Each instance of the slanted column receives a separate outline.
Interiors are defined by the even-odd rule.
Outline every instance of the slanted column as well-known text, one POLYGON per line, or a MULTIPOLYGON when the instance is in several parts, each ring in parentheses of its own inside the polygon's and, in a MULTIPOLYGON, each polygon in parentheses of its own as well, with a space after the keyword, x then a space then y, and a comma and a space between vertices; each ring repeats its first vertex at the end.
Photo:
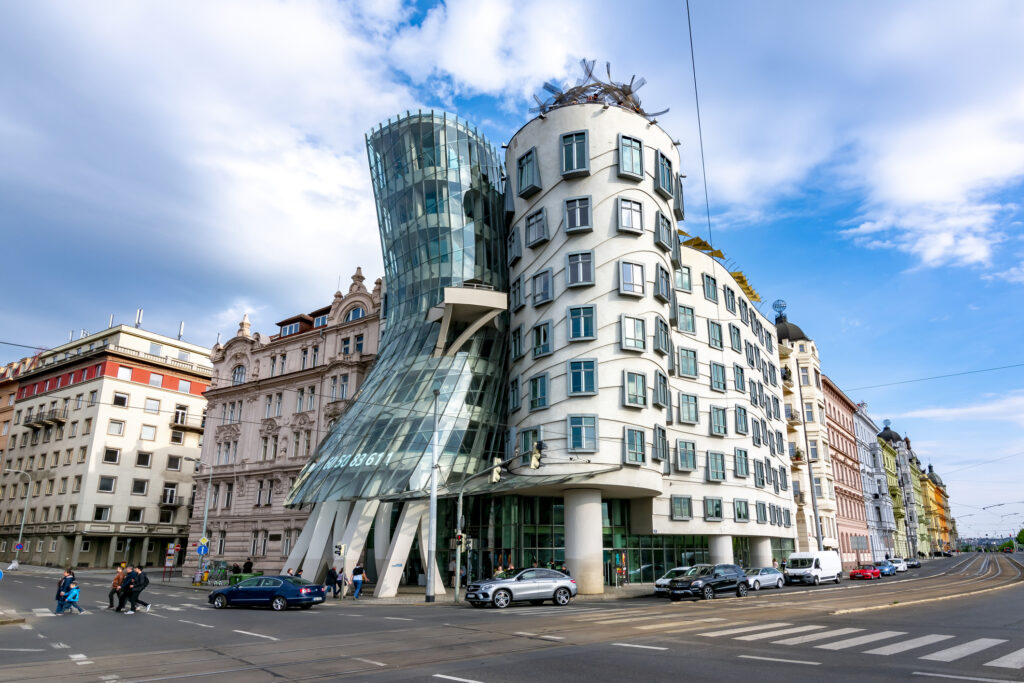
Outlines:
POLYGON ((709 536, 709 548, 710 562, 713 564, 734 564, 733 545, 733 537, 729 535, 709 536))
POLYGON ((771 538, 767 537, 750 537, 751 559, 751 566, 758 567, 768 567, 772 566, 771 538))
POLYGON ((572 576, 576 581, 580 594, 601 594, 604 590, 604 581, 602 561, 603 552, 601 491, 595 489, 571 489, 564 492, 565 534, 565 552, 566 564, 572 576))
POLYGON ((83 534, 75 534, 71 556, 70 567, 75 568, 78 566, 83 542, 83 534))
POLYGON ((109 540, 109 545, 107 555, 106 567, 111 567, 114 565, 116 558, 116 549, 118 538, 118 536, 112 536, 109 540))

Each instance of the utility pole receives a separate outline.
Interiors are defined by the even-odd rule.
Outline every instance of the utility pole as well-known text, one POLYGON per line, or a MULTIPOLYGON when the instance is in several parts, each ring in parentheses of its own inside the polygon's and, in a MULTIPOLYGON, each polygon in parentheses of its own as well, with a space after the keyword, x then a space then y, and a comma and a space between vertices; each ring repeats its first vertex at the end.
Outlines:
POLYGON ((4 473, 16 473, 26 476, 27 481, 26 498, 21 521, 18 540, 15 550, 15 557, 14 562, 16 566, 19 565, 20 549, 23 539, 23 533, 31 496, 31 483, 32 485, 31 475, 26 471, 15 469, 5 469, 4 473))
POLYGON ((809 485, 815 525, 817 544, 819 551, 824 551, 823 538, 814 481, 814 471, 809 446, 809 439, 807 434, 805 406, 803 398, 799 364, 794 360, 794 365, 796 369, 795 378, 798 389, 800 404, 799 408, 802 419, 804 437, 810 486, 809 485))

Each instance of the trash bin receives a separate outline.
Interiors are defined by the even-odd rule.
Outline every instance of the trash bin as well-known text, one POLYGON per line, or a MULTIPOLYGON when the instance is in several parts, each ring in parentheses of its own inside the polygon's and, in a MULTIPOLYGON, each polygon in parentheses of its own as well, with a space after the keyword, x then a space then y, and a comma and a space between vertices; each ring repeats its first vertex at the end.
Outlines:
POLYGON ((260 571, 260 572, 251 573, 229 574, 229 585, 234 585, 246 579, 258 576, 262 576, 264 572, 260 571))

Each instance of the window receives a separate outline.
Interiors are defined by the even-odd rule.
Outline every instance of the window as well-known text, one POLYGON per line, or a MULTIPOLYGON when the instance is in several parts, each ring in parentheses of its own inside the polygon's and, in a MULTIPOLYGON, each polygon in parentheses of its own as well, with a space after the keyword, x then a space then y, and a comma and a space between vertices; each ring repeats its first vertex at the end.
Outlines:
POLYGON ((355 352, 360 354, 363 352, 364 336, 360 334, 354 337, 354 342, 355 352))
POLYGON ((552 271, 548 269, 535 274, 532 279, 532 293, 533 305, 536 306, 546 303, 552 300, 552 290, 551 283, 552 271))
POLYGON ((532 340, 533 358, 538 358, 552 353, 552 343, 551 334, 552 328, 550 320, 535 325, 532 329, 532 340))
POLYGON ((813 403, 807 401, 804 405, 804 413, 805 421, 810 422, 814 422, 814 408, 813 403))
POLYGON ((524 306, 523 293, 522 276, 520 276, 510 282, 509 299, 509 304, 511 312, 516 312, 524 306))
POLYGON ((655 217, 655 223, 654 240, 656 246, 667 252, 672 250, 673 228, 672 223, 668 216, 657 210, 655 217))
POLYGON ((748 452, 744 449, 736 448, 734 457, 735 463, 734 474, 738 477, 747 477, 749 473, 749 467, 748 452))
POLYGON ((344 319, 346 323, 347 322, 351 322, 362 318, 366 316, 365 308, 358 306, 348 311, 344 319))
POLYGON ((739 304, 739 312, 741 321, 745 324, 748 324, 749 316, 749 311, 748 306, 745 300, 740 299, 739 304))
POLYGON ((662 196, 667 199, 673 198, 673 187, 674 179, 671 162, 666 155, 658 151, 656 154, 655 190, 662 196))
MULTIPOLYGON (((510 353, 513 360, 520 358, 524 353, 523 349, 522 326, 521 324, 511 331, 510 346, 510 353)), ((332 381, 332 388, 333 386, 333 379, 332 381)))
MULTIPOLYGON (((94 509, 94 514, 93 521, 109 521, 110 517, 110 512, 111 508, 107 506, 96 506, 94 509)), ((84 546, 85 542, 83 542, 83 545, 84 546)), ((86 549, 83 547, 82 550, 86 549)))
POLYGON ((572 252, 567 255, 567 266, 566 270, 567 276, 566 282, 568 287, 588 285, 594 284, 594 275, 593 252, 588 251, 586 252, 572 252))
POLYGON ((112 405, 115 407, 127 407, 128 405, 129 398, 128 394, 120 393, 114 393, 112 405))
POLYGON ((663 355, 667 356, 671 354, 671 341, 668 323, 660 316, 656 316, 655 321, 655 331, 653 348, 657 352, 663 355))
POLYGON ((548 407, 548 376, 547 373, 535 376, 529 379, 529 385, 530 407, 531 411, 543 409, 548 407))
POLYGON ((525 224, 525 242, 527 247, 532 247, 547 241, 549 237, 546 216, 546 210, 543 208, 527 216, 525 224))
POLYGON ((679 421, 684 423, 695 424, 699 422, 698 401, 698 397, 695 395, 679 393, 679 421))
POLYGON ((624 405, 630 407, 647 408, 647 401, 646 375, 642 373, 626 372, 624 374, 624 405))
POLYGON ((523 463, 528 462, 528 454, 532 452, 535 446, 541 439, 541 432, 540 428, 522 429, 519 434, 520 451, 523 455, 523 463))
POLYGON ((756 447, 761 445, 761 428, 760 421, 755 418, 752 423, 752 444, 756 447))
POLYGON ((302 349, 300 355, 300 370, 303 370, 307 368, 309 357, 309 353, 308 349, 302 349))
POLYGON ((142 523, 144 520, 144 508, 129 508, 127 521, 131 523, 142 523))
POLYGON ((621 316, 621 346, 623 350, 642 351, 646 350, 646 340, 645 321, 640 318, 635 318, 627 316, 621 316))
POLYGON ((98 393, 96 390, 92 390, 89 394, 88 406, 90 407, 95 405, 98 400, 98 393))
POLYGON ((591 415, 571 415, 567 417, 568 433, 568 450, 575 451, 595 452, 598 450, 597 443, 597 416, 591 415))
POLYGON ((656 267, 655 288, 654 293, 655 297, 667 304, 672 298, 672 291, 670 277, 668 270, 659 264, 656 267))
POLYGON ((643 265, 622 261, 620 264, 620 282, 619 289, 620 293, 632 296, 642 297, 645 292, 645 277, 643 265))
POLYGON ((563 219, 566 233, 584 232, 592 230, 591 211, 591 199, 589 196, 570 199, 567 199, 564 203, 563 219))
POLYGON ((735 324, 729 324, 730 340, 731 349, 737 352, 741 352, 742 347, 740 330, 735 324))
POLYGON ((708 451, 707 455, 706 476, 707 481, 725 481, 725 458, 724 453, 708 451))
POLYGON ((181 456, 176 456, 172 455, 168 456, 167 465, 167 470, 172 471, 181 471, 181 464, 182 460, 181 456))
POLYGON ((809 372, 807 367, 799 367, 800 384, 803 386, 809 386, 809 372))
POLYGON ((734 385, 736 390, 742 392, 746 392, 745 371, 740 365, 734 365, 734 385))
POLYGON ((144 441, 151 441, 155 440, 156 436, 156 426, 150 425, 142 425, 140 435, 140 439, 144 441))
POLYGON ((696 454, 695 443, 691 441, 677 440, 677 469, 681 471, 694 471, 696 468, 696 454))
POLYGON ((734 518, 736 522, 750 522, 748 502, 745 500, 734 500, 734 518))
POLYGON ((759 460, 754 460, 754 482, 756 487, 761 488, 765 488, 765 470, 763 461, 759 460))
POLYGON ((113 493, 115 489, 116 478, 111 476, 99 476, 97 492, 109 493, 113 493))
POLYGON ((125 366, 119 366, 117 370, 117 379, 125 381, 132 381, 132 368, 125 366))
POLYGON ((671 403, 671 398, 668 383, 668 376, 657 370, 655 372, 655 382, 652 400, 653 405, 665 408, 670 407, 671 403))
POLYGON ((711 385, 711 389, 715 391, 724 392, 726 391, 726 375, 725 366, 719 363, 711 362, 710 365, 711 385))
POLYGON ((151 466, 152 458, 152 454, 145 452, 138 452, 136 458, 136 467, 143 467, 147 468, 151 466))
POLYGON ((681 305, 677 305, 677 327, 679 331, 686 333, 695 333, 695 324, 694 311, 692 307, 681 305))
POLYGON ((521 258, 522 252, 518 225, 511 229, 507 239, 508 245, 508 262, 510 266, 517 262, 521 258))
POLYGON ((724 301, 726 307, 729 312, 736 313, 736 298, 735 293, 730 287, 723 287, 724 301))
POLYGON ((643 464, 646 460, 646 452, 645 435, 644 430, 625 427, 624 459, 627 464, 643 464))
POLYGON ((688 292, 692 291, 691 274, 690 268, 686 266, 681 266, 675 270, 675 289, 682 290, 688 292))
POLYGON ((102 462, 106 464, 117 464, 119 461, 119 455, 120 451, 117 449, 105 449, 102 462))
POLYGON ((596 309, 594 305, 570 307, 568 310, 568 341, 574 341, 592 339, 596 338, 595 329, 595 311, 596 309))
POLYGON ((133 479, 132 488, 131 495, 146 495, 148 491, 148 480, 142 479, 133 479))
MULTIPOLYGON (((232 385, 239 385, 245 383, 246 372, 246 368, 242 365, 238 365, 233 368, 232 373, 232 385)), ((305 350, 303 353, 305 354, 305 350)))
POLYGON ((149 380, 149 385, 157 387, 162 387, 163 381, 163 374, 151 373, 149 380))
POLYGON ((159 413, 160 407, 160 401, 156 399, 146 398, 144 404, 144 411, 148 413, 154 414, 159 413))
POLYGON ((703 285, 705 298, 709 300, 718 303, 718 298, 717 283, 715 278, 707 274, 703 274, 703 285))
POLYGON ((561 135, 561 174, 565 177, 573 177, 589 174, 588 135, 586 131, 579 131, 561 135))
POLYGON ((748 434, 748 421, 747 410, 742 406, 736 406, 735 411, 735 429, 738 434, 748 434))
POLYGON ((678 350, 678 373, 683 376, 692 377, 698 377, 697 355, 695 350, 680 348, 678 350))
POLYGON ((108 425, 108 429, 107 433, 110 435, 119 436, 123 435, 125 423, 123 421, 111 420, 108 425))
POLYGON ((719 323, 709 320, 708 323, 709 344, 712 348, 721 349, 723 348, 722 328, 719 323))
POLYGON ((704 519, 710 521, 721 521, 723 518, 723 507, 721 498, 704 498, 704 519))
POLYGON ((517 161, 518 196, 523 198, 531 196, 541 189, 539 169, 537 157, 536 148, 532 148, 528 151, 519 157, 517 161))
POLYGON ((692 500, 690 496, 685 496, 673 495, 671 498, 671 519, 678 521, 690 520, 692 517, 692 500))
POLYGON ((721 407, 716 407, 712 406, 710 409, 711 424, 710 429, 710 434, 717 436, 723 436, 727 435, 726 409, 721 407))
POLYGON ((641 202, 620 197, 618 200, 619 204, 619 215, 618 230, 624 232, 643 233, 644 229, 643 214, 643 206, 641 202))
POLYGON ((812 439, 808 441, 809 445, 809 459, 816 461, 819 459, 818 446, 817 440, 812 439))
POLYGON ((184 443, 184 432, 179 430, 172 430, 170 437, 170 444, 180 445, 184 443))
POLYGON ((618 176, 642 180, 644 176, 643 157, 643 145, 642 141, 636 138, 620 135, 619 138, 619 161, 618 176))
POLYGON ((597 393, 596 384, 596 360, 590 359, 582 359, 580 360, 573 360, 568 362, 568 395, 591 395, 597 393))
POLYGON ((518 378, 513 378, 509 383, 509 410, 512 412, 517 411, 520 407, 520 399, 519 382, 518 378))
POLYGON ((669 456, 669 450, 666 431, 664 427, 659 425, 654 425, 654 431, 652 449, 652 460, 663 461, 668 460, 669 456))

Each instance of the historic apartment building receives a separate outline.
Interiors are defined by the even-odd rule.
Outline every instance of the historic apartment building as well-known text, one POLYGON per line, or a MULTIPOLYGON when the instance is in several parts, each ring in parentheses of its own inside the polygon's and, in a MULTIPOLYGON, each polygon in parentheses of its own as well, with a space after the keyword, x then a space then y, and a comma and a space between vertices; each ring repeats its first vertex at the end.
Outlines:
POLYGON ((43 352, 19 374, 10 435, 2 467, 19 471, 0 476, 0 560, 12 559, 26 500, 28 505, 21 562, 30 564, 108 567, 123 561, 163 566, 168 546, 185 542, 192 493, 194 465, 188 460, 198 460, 206 391, 211 375, 208 349, 130 326, 115 326, 43 352))
POLYGON ((795 497, 797 505, 797 549, 803 551, 819 549, 812 496, 816 498, 823 548, 839 550, 835 477, 829 446, 824 394, 818 349, 815 343, 796 325, 788 321, 785 315, 780 313, 776 320, 780 356, 783 367, 783 398, 787 423, 788 446, 792 464, 795 497))
POLYGON ((869 536, 870 553, 872 561, 885 560, 887 553, 890 558, 895 556, 895 547, 894 538, 896 526, 887 478, 886 468, 878 438, 879 429, 868 413, 867 404, 859 403, 854 418, 854 429, 862 483, 863 499, 869 536))
POLYGON ((4 463, 4 455, 7 451, 10 434, 12 429, 18 383, 18 377, 23 369, 31 364, 31 359, 27 358, 12 362, 0 367, 0 463, 4 463))
POLYGON ((277 334, 266 336, 252 332, 246 315, 234 337, 213 347, 214 380, 206 395, 209 402, 196 502, 192 512, 186 569, 195 568, 199 559, 194 550, 202 534, 209 487, 207 536, 210 540, 210 560, 242 563, 250 556, 257 570, 279 573, 309 514, 309 509, 285 508, 283 503, 298 474, 338 416, 345 411, 376 358, 381 324, 382 281, 378 278, 372 291, 366 289, 362 272, 357 269, 347 293, 337 292, 331 305, 279 321, 277 334))
POLYGON ((855 432, 854 417, 858 406, 827 376, 823 376, 822 382, 825 398, 825 410, 829 449, 833 466, 837 513, 836 517, 839 540, 839 551, 845 568, 849 569, 871 559, 862 481, 855 432))

